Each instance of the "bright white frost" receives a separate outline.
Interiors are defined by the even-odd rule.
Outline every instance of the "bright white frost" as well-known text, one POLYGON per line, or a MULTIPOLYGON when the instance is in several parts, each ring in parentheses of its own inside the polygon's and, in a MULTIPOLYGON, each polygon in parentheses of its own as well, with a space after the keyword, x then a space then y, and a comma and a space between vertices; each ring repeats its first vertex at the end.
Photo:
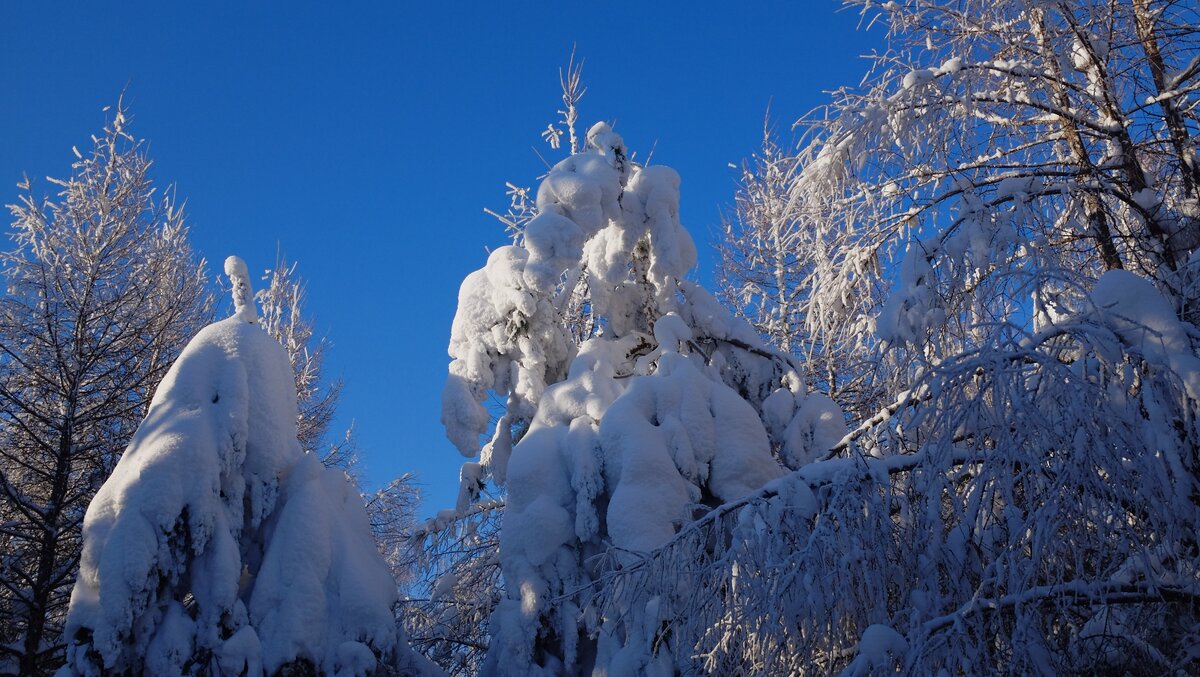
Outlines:
POLYGON ((67 636, 72 638, 64 674, 148 673, 264 674, 296 661, 308 661, 324 674, 371 675, 381 660, 394 661, 399 646, 391 608, 397 589, 374 543, 360 498, 343 473, 325 468, 315 456, 302 453, 297 438, 297 407, 292 371, 285 350, 258 326, 244 262, 231 256, 225 266, 234 286, 236 315, 206 327, 189 343, 158 388, 147 415, 116 468, 89 506, 83 529, 83 554, 69 612, 67 636))
POLYGON ((469 275, 462 285, 449 351, 453 359, 442 405, 448 436, 466 456, 477 454, 490 417, 482 402, 490 391, 509 400, 478 465, 464 466, 464 499, 478 486, 481 468, 508 490, 499 555, 508 594, 491 619, 493 639, 484 673, 523 674, 600 671, 621 674, 670 669, 671 661, 651 648, 662 641, 658 601, 619 617, 598 617, 558 598, 608 571, 607 550, 628 563, 670 542, 681 527, 714 506, 747 495, 833 445, 846 432, 842 414, 828 398, 807 395, 793 364, 762 346, 753 328, 734 317, 704 289, 681 279, 696 262, 696 247, 679 220, 680 177, 668 166, 643 167, 628 161, 621 138, 602 122, 588 132, 588 149, 555 165, 537 191, 539 215, 528 223, 519 244, 495 250, 484 268, 469 275), (565 308, 582 287, 586 317, 568 317, 565 308), (577 346, 571 337, 579 322, 593 323, 577 346))

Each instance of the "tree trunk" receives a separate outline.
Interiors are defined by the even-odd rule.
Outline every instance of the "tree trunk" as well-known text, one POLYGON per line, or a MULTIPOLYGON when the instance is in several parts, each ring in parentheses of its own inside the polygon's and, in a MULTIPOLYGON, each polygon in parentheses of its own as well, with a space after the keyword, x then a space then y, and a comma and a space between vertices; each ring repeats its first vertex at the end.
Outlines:
POLYGON ((64 421, 58 447, 50 499, 47 506, 38 550, 36 576, 31 592, 28 621, 20 664, 20 675, 39 675, 39 665, 47 618, 52 610, 50 604, 55 585, 53 579, 58 559, 57 545, 62 507, 66 497, 71 468, 73 420, 75 406, 73 398, 68 405, 68 415, 64 421))
MULTIPOLYGON (((1101 259, 1106 270, 1125 268, 1115 245, 1108 219, 1102 201, 1089 190, 1083 190, 1082 201, 1088 231, 1097 244, 1101 259)), ((1036 9, 1034 15, 1035 19, 1031 24, 1043 59, 1052 76, 1049 80, 1052 100, 1056 108, 1066 111, 1071 107, 1059 62, 1049 41, 1042 10, 1036 9)), ((1097 176, 1096 169, 1090 157, 1077 124, 1072 118, 1058 114, 1059 126, 1066 140, 1072 161, 1078 166, 1081 179, 1090 180, 1097 176)))
POLYGON ((1149 0, 1132 0, 1138 37, 1148 62, 1152 78, 1170 137, 1172 146, 1178 158, 1181 178, 1186 195, 1193 200, 1200 199, 1196 189, 1200 184, 1200 168, 1189 152, 1190 138, 1183 118, 1171 96, 1165 96, 1169 89, 1166 80, 1166 66, 1158 42, 1155 30, 1156 22, 1149 4, 1149 0))

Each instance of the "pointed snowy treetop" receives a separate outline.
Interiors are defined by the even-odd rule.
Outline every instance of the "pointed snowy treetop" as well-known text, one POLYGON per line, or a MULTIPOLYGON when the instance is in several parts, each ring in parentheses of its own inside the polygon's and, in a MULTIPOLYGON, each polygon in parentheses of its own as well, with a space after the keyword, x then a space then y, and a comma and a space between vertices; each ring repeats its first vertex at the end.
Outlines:
POLYGON ((235 309, 234 316, 239 317, 248 323, 255 324, 258 319, 256 308, 253 301, 254 296, 246 263, 238 256, 228 256, 224 263, 224 272, 230 278, 235 309))

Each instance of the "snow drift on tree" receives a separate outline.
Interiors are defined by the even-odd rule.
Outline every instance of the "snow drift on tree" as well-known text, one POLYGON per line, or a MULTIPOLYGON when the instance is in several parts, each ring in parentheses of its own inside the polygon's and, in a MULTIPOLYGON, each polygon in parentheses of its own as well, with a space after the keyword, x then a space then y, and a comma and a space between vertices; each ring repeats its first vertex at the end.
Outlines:
POLYGON ((235 315, 204 328, 184 350, 158 388, 148 414, 113 473, 89 507, 84 523, 82 559, 67 621, 68 663, 60 674, 273 674, 287 668, 313 668, 320 674, 365 675, 396 661, 401 651, 391 607, 397 596, 396 586, 373 541, 361 499, 343 473, 325 468, 313 454, 303 454, 297 441, 297 407, 292 371, 285 350, 259 327, 244 262, 231 256, 224 267, 234 283, 235 315))

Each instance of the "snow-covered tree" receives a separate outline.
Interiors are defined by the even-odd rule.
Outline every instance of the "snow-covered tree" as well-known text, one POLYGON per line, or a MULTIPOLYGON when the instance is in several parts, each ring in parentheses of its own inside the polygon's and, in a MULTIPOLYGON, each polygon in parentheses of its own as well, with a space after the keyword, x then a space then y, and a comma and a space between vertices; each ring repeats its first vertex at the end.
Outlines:
POLYGON ((807 224, 797 246, 823 251, 808 281, 804 325, 813 336, 879 365, 872 377, 877 392, 891 393, 877 413, 850 401, 860 425, 822 458, 743 500, 723 505, 680 532, 666 547, 594 584, 591 604, 611 613, 653 605, 682 586, 693 592, 672 631, 698 670, 726 674, 830 672, 932 674, 1189 674, 1196 671, 1200 559, 1193 528, 1200 515, 1196 381, 1195 283, 1195 111, 1200 82, 1200 23, 1194 2, 917 2, 851 2, 888 26, 889 44, 860 88, 839 91, 829 108, 801 123, 809 127, 788 192, 792 217, 807 224))
MULTIPOLYGON (((1198 11, 1193 2, 967 2, 952 6, 921 0, 911 2, 850 2, 869 22, 887 25, 887 49, 875 57, 862 86, 837 91, 831 104, 799 122, 806 143, 794 156, 781 158, 797 168, 786 177, 789 219, 802 225, 788 249, 813 261, 801 310, 807 339, 800 352, 818 355, 831 348, 853 356, 872 355, 879 367, 862 370, 865 388, 852 388, 838 400, 861 417, 883 404, 877 394, 906 388, 919 365, 977 346, 984 328, 1045 319, 1085 299, 1086 291, 1105 270, 1124 267, 1152 278, 1192 320, 1197 277, 1191 253, 1200 241, 1196 173, 1197 102, 1200 79, 1198 11), (876 340, 885 339, 899 350, 881 358, 876 340)), ((753 254, 741 240, 729 239, 724 247, 746 260, 753 254)))
POLYGON ((171 194, 158 192, 151 181, 145 147, 129 133, 126 112, 120 105, 88 153, 76 150, 70 178, 50 181, 60 189, 56 197, 36 197, 28 180, 18 203, 11 205, 13 248, 0 254, 5 293, 0 302, 0 673, 47 674, 63 661, 62 626, 80 555, 80 530, 86 505, 116 463, 147 408, 151 394, 188 337, 207 320, 209 303, 203 266, 191 253, 183 214, 171 194))
POLYGON ((576 594, 671 541, 693 518, 726 501, 737 500, 832 446, 845 433, 840 410, 826 397, 807 393, 795 361, 764 346, 751 326, 735 318, 702 287, 683 278, 696 262, 695 245, 678 220, 679 175, 666 166, 640 166, 629 159, 621 137, 602 122, 589 129, 585 149, 555 165, 537 190, 538 215, 527 223, 517 244, 493 250, 486 266, 463 281, 450 346, 452 361, 444 396, 443 422, 451 439, 468 457, 480 452, 480 436, 487 435, 480 462, 464 465, 461 510, 468 509, 473 490, 485 472, 508 489, 498 547, 505 594, 489 621, 491 638, 484 673, 523 674, 604 671, 621 674, 675 669, 673 622, 686 593, 682 588, 650 605, 610 613, 580 603, 576 594), (581 287, 594 328, 577 347, 565 308, 581 287), (507 398, 506 409, 491 431, 484 401, 491 394, 507 398))
MULTIPOLYGON (((732 213, 724 219, 722 240, 717 245, 720 256, 717 274, 719 297, 752 323, 766 342, 799 358, 807 382, 824 390, 856 416, 873 414, 887 394, 873 381, 881 366, 876 357, 853 349, 851 344, 830 340, 824 327, 807 323, 808 308, 814 301, 812 283, 830 265, 831 259, 850 234, 812 221, 815 212, 795 189, 806 157, 790 151, 777 140, 769 126, 765 125, 762 146, 750 161, 744 163, 732 213)), ((862 308, 854 308, 857 300, 848 296, 835 299, 843 313, 849 313, 852 332, 869 332, 869 319, 862 308)), ((872 260, 862 261, 858 275, 878 276, 872 260)))
POLYGON ((418 674, 423 667, 398 635, 392 609, 398 590, 377 547, 360 496, 343 472, 324 467, 316 455, 302 451, 298 438, 296 387, 287 351, 261 328, 244 262, 232 256, 225 263, 235 302, 235 315, 204 328, 183 351, 158 388, 147 415, 119 463, 88 508, 83 530, 83 554, 67 620, 68 645, 66 674, 309 674, 366 675, 393 668, 404 674, 418 674))

